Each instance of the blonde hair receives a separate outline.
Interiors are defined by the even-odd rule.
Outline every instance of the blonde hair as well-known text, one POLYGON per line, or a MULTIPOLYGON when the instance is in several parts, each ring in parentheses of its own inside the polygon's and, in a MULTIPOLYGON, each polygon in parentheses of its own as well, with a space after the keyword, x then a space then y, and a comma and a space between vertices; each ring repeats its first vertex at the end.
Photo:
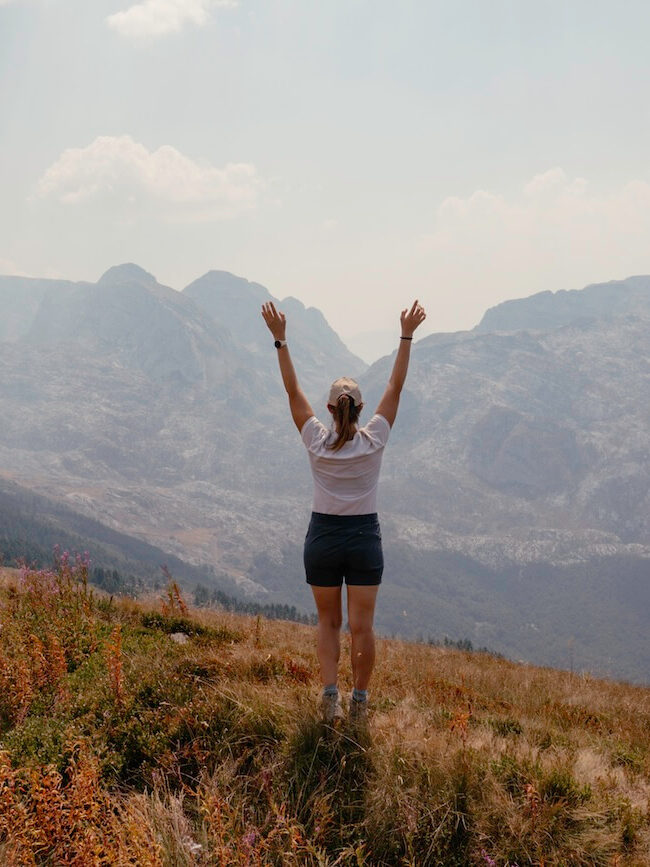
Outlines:
POLYGON ((327 447, 331 450, 336 451, 340 450, 347 441, 351 439, 354 433, 354 426, 358 420, 362 405, 356 406, 352 397, 348 394, 342 394, 338 399, 336 404, 333 408, 333 415, 335 420, 338 437, 336 441, 327 447))

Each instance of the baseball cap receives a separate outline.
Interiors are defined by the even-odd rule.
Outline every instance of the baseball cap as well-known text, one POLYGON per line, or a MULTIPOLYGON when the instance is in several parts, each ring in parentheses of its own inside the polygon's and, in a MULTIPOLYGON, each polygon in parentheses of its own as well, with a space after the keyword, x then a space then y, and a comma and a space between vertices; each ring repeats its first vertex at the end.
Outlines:
POLYGON ((328 401, 329 405, 335 406, 338 400, 342 395, 347 394, 351 397, 354 402, 355 406, 360 406, 362 403, 361 393, 357 382, 350 378, 342 377, 333 382, 330 389, 328 401))

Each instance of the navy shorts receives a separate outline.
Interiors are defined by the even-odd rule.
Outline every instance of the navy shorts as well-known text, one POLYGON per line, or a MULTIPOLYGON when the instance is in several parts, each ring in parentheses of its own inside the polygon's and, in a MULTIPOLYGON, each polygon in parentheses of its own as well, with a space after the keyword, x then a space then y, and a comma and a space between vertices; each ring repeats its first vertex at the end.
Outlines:
POLYGON ((380 527, 377 514, 342 516, 313 512, 304 543, 304 561, 307 583, 317 586, 328 587, 342 586, 344 576, 347 585, 380 585, 384 566, 380 527))

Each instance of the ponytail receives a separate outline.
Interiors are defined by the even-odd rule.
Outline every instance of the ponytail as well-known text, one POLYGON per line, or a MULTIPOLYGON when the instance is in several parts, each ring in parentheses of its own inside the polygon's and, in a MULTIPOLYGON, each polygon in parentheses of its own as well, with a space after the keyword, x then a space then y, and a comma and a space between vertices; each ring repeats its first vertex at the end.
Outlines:
POLYGON ((335 421, 338 437, 336 441, 327 447, 335 452, 341 449, 346 442, 351 439, 354 432, 354 427, 359 417, 361 407, 356 405, 352 397, 348 394, 342 394, 338 399, 333 414, 335 421))

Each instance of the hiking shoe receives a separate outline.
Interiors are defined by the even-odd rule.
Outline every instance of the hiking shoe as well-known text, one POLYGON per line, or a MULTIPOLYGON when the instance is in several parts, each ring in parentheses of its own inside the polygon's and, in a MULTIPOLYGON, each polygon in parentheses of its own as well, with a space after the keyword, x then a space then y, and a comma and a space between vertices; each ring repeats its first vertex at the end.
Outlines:
POLYGON ((363 725, 367 723, 368 717, 368 700, 358 701, 351 697, 349 703, 349 719, 351 723, 363 725))
POLYGON ((339 695, 322 696, 321 703, 321 710, 323 722, 334 725, 341 722, 344 718, 344 712, 339 695))

